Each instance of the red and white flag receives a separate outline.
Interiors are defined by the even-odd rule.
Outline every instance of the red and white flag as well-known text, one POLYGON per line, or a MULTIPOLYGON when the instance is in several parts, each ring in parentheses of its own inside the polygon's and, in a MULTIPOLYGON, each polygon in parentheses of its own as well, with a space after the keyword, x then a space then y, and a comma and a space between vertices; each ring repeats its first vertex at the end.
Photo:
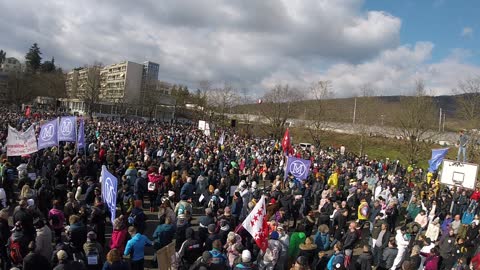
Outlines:
POLYGON ((262 196, 258 203, 257 203, 252 211, 243 222, 242 225, 252 236, 260 249, 265 252, 268 247, 269 229, 267 222, 266 211, 265 196, 262 196))
POLYGON ((291 142, 289 132, 289 128, 287 128, 282 140, 282 144, 281 145, 284 152, 288 153, 291 147, 291 142))

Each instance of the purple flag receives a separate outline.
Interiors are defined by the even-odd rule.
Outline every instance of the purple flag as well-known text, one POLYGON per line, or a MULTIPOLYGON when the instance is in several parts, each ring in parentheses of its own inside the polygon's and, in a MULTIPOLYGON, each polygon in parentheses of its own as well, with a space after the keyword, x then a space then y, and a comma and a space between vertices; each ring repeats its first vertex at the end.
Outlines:
POLYGON ((308 177, 310 169, 311 161, 293 157, 288 157, 287 164, 285 171, 285 180, 288 176, 288 173, 290 173, 296 178, 299 180, 304 180, 308 177))
POLYGON ((115 177, 107 170, 105 165, 102 166, 101 176, 101 180, 102 186, 101 191, 103 200, 109 209, 110 209, 112 225, 116 215, 117 186, 117 178, 115 177))
POLYGON ((60 124, 58 132, 58 140, 61 141, 70 141, 75 142, 76 140, 76 117, 74 116, 69 116, 65 117, 61 117, 60 122, 60 124))
POLYGON ((83 149, 85 149, 85 141, 84 124, 84 120, 82 117, 80 120, 78 133, 77 142, 77 152, 78 154, 78 150, 82 148, 83 149))
POLYGON ((55 119, 42 125, 38 139, 38 150, 58 145, 58 118, 55 119))

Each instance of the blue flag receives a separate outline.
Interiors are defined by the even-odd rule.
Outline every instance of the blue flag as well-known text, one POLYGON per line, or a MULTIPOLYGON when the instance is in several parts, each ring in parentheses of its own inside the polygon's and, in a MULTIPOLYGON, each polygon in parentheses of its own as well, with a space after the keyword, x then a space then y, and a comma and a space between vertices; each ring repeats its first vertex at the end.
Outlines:
POLYGON ((105 165, 102 166, 101 177, 102 188, 101 191, 103 200, 109 209, 111 214, 111 217, 112 225, 115 218, 116 211, 117 189, 117 178, 116 178, 109 172, 108 171, 105 165))
POLYGON ((58 133, 58 140, 60 141, 64 141, 75 142, 77 137, 76 130, 76 117, 74 116, 69 116, 65 117, 61 117, 60 122, 58 133))
POLYGON ((41 126, 41 130, 38 139, 38 150, 58 145, 58 118, 55 119, 50 121, 46 123, 41 126))
POLYGON ((77 140, 77 154, 79 149, 85 149, 86 146, 85 141, 84 124, 84 120, 82 117, 80 120, 78 133, 77 140))
POLYGON ((291 173, 296 179, 300 180, 304 180, 308 177, 310 169, 311 161, 293 157, 288 157, 287 164, 285 172, 285 180, 288 176, 288 173, 291 173))
POLYGON ((429 163, 429 172, 433 172, 437 170, 440 165, 448 152, 449 148, 445 148, 443 149, 432 149, 432 156, 428 163, 429 163))

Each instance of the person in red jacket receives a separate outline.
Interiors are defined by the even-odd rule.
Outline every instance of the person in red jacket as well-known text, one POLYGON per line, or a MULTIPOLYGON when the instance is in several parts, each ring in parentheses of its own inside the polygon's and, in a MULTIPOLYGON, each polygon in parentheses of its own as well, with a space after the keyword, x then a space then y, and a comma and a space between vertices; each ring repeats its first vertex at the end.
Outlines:
POLYGON ((111 238, 110 249, 116 249, 121 253, 119 254, 123 254, 126 245, 127 235, 128 234, 125 219, 123 215, 120 216, 114 220, 113 225, 113 230, 111 238))
POLYGON ((437 247, 435 247, 431 249, 430 253, 421 253, 422 256, 426 257, 426 259, 424 263, 424 270, 435 270, 439 269, 439 264, 440 258, 439 251, 437 247))
POLYGON ((470 199, 473 200, 477 201, 477 203, 480 199, 480 188, 476 188, 476 189, 473 194, 472 194, 470 199))

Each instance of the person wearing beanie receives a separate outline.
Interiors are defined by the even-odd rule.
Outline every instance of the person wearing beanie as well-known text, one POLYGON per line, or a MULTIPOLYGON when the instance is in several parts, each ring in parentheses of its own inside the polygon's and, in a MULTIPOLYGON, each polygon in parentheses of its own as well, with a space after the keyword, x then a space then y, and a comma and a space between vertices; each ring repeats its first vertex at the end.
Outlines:
POLYGON ((233 269, 234 270, 250 270, 254 269, 253 263, 251 262, 252 256, 250 251, 248 250, 243 250, 241 254, 241 262, 235 265, 233 269))

